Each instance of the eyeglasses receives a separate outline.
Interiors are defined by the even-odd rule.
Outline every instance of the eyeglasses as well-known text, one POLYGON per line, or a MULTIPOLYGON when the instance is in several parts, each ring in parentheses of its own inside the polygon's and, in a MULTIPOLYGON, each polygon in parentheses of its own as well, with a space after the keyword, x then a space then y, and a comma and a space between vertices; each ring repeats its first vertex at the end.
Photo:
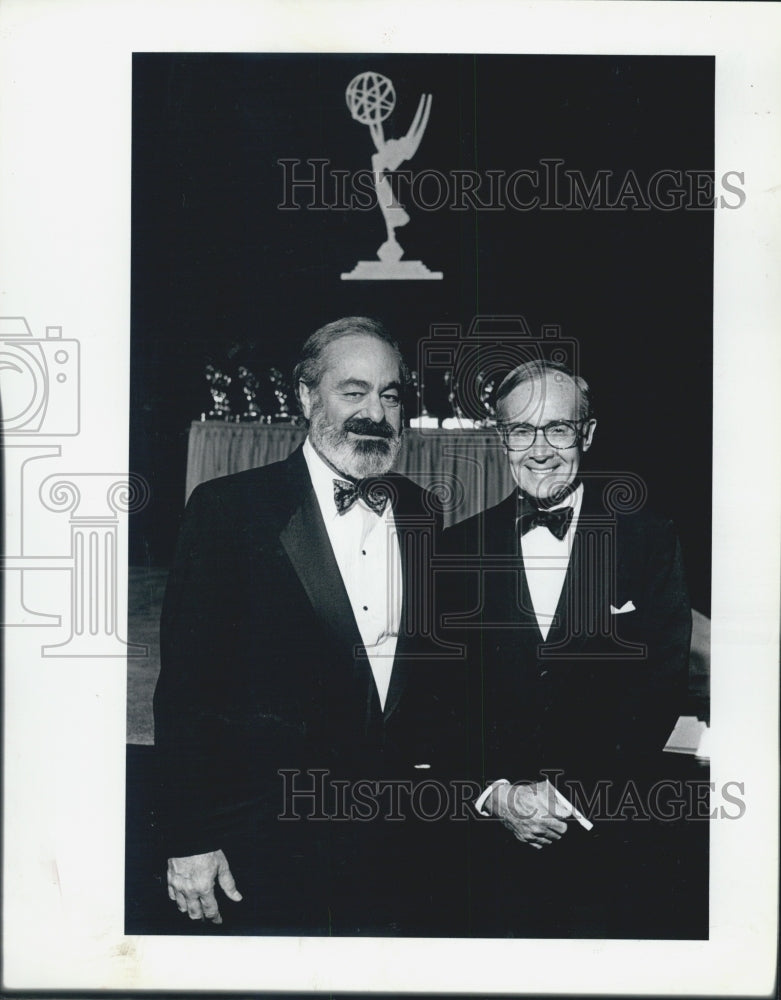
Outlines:
POLYGON ((505 447, 511 451, 526 451, 535 444, 538 432, 541 431, 546 441, 550 446, 559 450, 569 449, 575 446, 581 433, 581 425, 566 421, 555 421, 542 426, 535 426, 528 424, 510 424, 498 425, 498 429, 505 447))

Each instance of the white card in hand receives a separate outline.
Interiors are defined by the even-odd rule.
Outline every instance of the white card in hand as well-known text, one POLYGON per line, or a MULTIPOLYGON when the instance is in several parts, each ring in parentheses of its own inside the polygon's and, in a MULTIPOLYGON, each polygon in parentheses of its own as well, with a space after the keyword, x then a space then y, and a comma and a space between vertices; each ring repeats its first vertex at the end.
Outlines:
POLYGON ((556 787, 552 785, 547 779, 545 784, 538 794, 546 797, 549 803, 551 794, 555 800, 555 807, 549 810, 555 815, 561 818, 573 817, 585 830, 589 831, 593 829, 593 823, 586 818, 556 787))

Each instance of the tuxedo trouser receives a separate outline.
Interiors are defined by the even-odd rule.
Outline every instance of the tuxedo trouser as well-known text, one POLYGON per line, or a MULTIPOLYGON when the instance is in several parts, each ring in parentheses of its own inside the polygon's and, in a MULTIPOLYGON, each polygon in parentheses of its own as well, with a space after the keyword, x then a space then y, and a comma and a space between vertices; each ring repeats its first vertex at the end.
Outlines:
POLYGON ((495 821, 478 822, 474 837, 476 857, 471 884, 470 933, 477 937, 682 938, 707 938, 707 842, 693 852, 684 839, 707 831, 651 824, 621 822, 587 831, 571 820, 563 837, 539 850, 520 842, 495 821))
POLYGON ((426 822, 408 817, 398 821, 382 819, 372 822, 321 820, 272 826, 273 837, 268 834, 269 823, 257 822, 227 840, 224 849, 243 900, 233 904, 219 893, 225 933, 267 935, 402 936, 456 936, 465 933, 465 849, 466 823, 426 822))

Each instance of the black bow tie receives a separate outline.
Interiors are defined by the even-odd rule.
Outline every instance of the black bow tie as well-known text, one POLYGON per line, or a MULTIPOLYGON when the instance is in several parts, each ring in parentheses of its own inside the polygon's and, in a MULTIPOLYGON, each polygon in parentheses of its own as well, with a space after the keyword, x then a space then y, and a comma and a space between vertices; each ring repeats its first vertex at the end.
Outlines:
POLYGON ((568 531, 573 515, 573 508, 569 506, 552 510, 540 509, 530 505, 524 504, 516 522, 521 536, 537 526, 546 526, 557 539, 562 540, 568 531))
POLYGON ((380 485, 369 480, 363 480, 357 484, 338 479, 333 479, 334 499, 337 511, 341 515, 347 512, 358 499, 362 500, 368 508, 378 515, 382 515, 389 498, 387 490, 380 485))

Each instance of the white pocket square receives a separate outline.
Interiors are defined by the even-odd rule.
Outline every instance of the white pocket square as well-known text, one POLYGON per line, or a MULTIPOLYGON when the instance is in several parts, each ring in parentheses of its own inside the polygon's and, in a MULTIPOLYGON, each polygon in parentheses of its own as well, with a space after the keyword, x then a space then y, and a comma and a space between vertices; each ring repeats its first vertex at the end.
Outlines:
POLYGON ((615 615, 616 614, 622 614, 631 612, 637 610, 632 600, 628 600, 621 608, 616 608, 613 604, 610 605, 610 613, 615 615))

